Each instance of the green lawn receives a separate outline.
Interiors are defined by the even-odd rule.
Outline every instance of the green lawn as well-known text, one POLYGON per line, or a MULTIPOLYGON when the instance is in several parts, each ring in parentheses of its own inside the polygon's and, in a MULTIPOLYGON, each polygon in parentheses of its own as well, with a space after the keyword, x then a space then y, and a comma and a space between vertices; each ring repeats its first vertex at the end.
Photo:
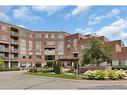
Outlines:
POLYGON ((54 74, 50 72, 44 73, 43 72, 31 73, 30 72, 26 74, 28 74, 37 76, 41 76, 52 77, 63 78, 68 79, 72 79, 79 80, 83 79, 83 78, 79 76, 77 77, 76 75, 72 74, 68 74, 64 73, 60 74, 54 74))

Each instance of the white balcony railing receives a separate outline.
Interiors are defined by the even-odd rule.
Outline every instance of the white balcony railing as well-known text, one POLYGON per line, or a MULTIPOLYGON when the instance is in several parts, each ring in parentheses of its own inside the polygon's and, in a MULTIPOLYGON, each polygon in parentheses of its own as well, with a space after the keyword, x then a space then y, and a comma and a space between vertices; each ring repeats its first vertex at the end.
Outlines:
POLYGON ((47 51, 46 49, 45 54, 46 55, 55 55, 55 51, 53 50, 47 51))

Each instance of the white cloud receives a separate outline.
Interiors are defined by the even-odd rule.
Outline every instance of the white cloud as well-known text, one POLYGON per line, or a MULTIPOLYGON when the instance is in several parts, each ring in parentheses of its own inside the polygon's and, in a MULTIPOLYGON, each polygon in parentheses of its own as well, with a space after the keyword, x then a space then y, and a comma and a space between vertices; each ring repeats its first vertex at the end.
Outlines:
POLYGON ((35 15, 31 12, 30 7, 20 7, 18 8, 13 10, 13 17, 20 20, 25 21, 32 21, 32 22, 36 21, 41 20, 41 17, 35 15))
POLYGON ((5 13, 1 12, 0 13, 0 20, 2 21, 9 22, 10 20, 9 15, 8 17, 5 13))
POLYGON ((112 9, 112 11, 104 15, 98 16, 92 14, 89 19, 88 24, 89 25, 94 25, 101 22, 103 19, 110 18, 114 16, 117 16, 120 12, 120 10, 116 8, 112 9))
POLYGON ((80 33, 85 35, 88 34, 92 34, 93 32, 92 33, 93 29, 88 27, 84 29, 77 28, 75 31, 75 33, 80 33))
POLYGON ((72 16, 75 16, 83 12, 87 11, 90 7, 91 6, 77 6, 77 7, 65 16, 65 20, 66 19, 72 16))
POLYGON ((44 12, 46 12, 48 16, 55 14, 55 13, 60 11, 64 9, 66 7, 60 6, 34 6, 31 8, 35 11, 44 12))
POLYGON ((27 28, 23 25, 16 25, 23 28, 27 28))
POLYGON ((107 37, 112 40, 118 39, 127 40, 127 31, 124 30, 127 30, 127 20, 120 18, 120 19, 107 26, 104 26, 98 31, 95 32, 99 35, 103 35, 107 37))

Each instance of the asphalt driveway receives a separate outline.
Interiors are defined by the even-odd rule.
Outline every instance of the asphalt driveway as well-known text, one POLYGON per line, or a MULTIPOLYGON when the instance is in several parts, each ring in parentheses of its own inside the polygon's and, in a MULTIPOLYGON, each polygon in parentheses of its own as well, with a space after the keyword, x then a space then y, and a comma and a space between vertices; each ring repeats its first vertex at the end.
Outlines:
POLYGON ((122 80, 124 81, 119 80, 115 81, 102 81, 86 80, 70 80, 66 79, 52 78, 44 77, 40 76, 36 76, 24 74, 23 73, 27 71, 10 71, 8 72, 0 72, 0 89, 27 89, 25 90, 30 89, 67 89, 65 90, 74 89, 79 89, 83 90, 88 89, 127 89, 127 80, 122 80))

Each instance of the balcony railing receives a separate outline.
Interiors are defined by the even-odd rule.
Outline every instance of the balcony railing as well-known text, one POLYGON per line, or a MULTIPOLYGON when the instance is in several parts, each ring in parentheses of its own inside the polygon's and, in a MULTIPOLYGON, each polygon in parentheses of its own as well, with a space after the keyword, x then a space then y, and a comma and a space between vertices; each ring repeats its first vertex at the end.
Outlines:
POLYGON ((9 52, 9 48, 0 48, 0 52, 9 52))
POLYGON ((11 52, 18 53, 18 49, 11 49, 11 52))
POLYGON ((45 51, 45 55, 55 55, 55 51, 53 50, 49 50, 51 51, 45 51))
POLYGON ((12 31, 11 30, 11 35, 16 36, 18 36, 18 32, 12 31))
POLYGON ((1 57, 4 61, 9 60, 9 57, 1 56, 1 57))
POLYGON ((18 59, 18 57, 12 57, 11 60, 13 61, 17 61, 18 59))
POLYGON ((18 44, 18 40, 11 40, 11 44, 16 44, 17 45, 18 44))

